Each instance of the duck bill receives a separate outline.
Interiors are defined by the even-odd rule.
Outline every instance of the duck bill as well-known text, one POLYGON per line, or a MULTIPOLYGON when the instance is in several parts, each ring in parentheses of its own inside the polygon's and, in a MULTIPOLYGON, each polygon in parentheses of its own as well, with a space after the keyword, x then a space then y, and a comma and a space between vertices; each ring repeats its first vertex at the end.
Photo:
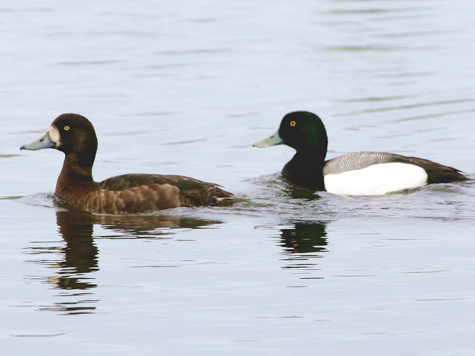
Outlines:
POLYGON ((265 148, 268 147, 283 144, 284 142, 277 130, 277 132, 268 138, 257 142, 253 144, 253 147, 265 148))
POLYGON ((36 141, 32 142, 32 143, 21 146, 20 150, 37 150, 49 148, 56 148, 56 144, 52 141, 50 137, 49 132, 48 131, 45 135, 36 141))

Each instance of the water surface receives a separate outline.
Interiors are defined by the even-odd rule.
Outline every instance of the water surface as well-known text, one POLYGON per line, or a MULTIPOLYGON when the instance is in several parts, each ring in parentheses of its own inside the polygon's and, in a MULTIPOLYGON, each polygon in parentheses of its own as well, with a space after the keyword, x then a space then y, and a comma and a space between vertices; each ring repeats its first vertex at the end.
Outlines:
POLYGON ((325 1, 223 2, 109 1, 36 2, 24 0, 0 8, 0 53, 3 60, 0 116, 0 211, 2 247, 0 251, 0 340, 4 354, 73 355, 86 354, 245 355, 474 355, 475 265, 475 188, 473 183, 435 185, 384 197, 344 198, 325 193, 311 194, 288 185, 277 173, 292 155, 292 149, 281 146, 264 150, 252 149, 252 143, 274 133, 283 114, 293 110, 313 110, 323 118, 330 138, 329 157, 357 150, 387 151, 427 158, 456 167, 474 176, 473 142, 475 101, 472 2, 421 1, 325 1), (64 112, 80 112, 93 122, 100 142, 94 173, 95 180, 129 172, 182 174, 221 184, 228 190, 247 199, 231 207, 180 209, 144 216, 99 216, 66 210, 56 205, 52 193, 64 157, 57 151, 19 152, 19 147, 40 137, 55 117, 64 112))

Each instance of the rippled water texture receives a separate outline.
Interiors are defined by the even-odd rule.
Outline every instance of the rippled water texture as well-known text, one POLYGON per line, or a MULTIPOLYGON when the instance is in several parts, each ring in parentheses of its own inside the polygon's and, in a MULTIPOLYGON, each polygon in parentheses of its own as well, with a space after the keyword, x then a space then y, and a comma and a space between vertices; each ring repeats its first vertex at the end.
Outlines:
POLYGON ((273 134, 285 112, 308 109, 322 116, 329 134, 329 157, 360 150, 395 152, 429 159, 459 168, 474 178, 475 91, 473 1, 237 1, 70 1, 66 2, 22 0, 0 5, 0 55, 3 63, 0 84, 0 223, 0 344, 4 355, 432 355, 473 355, 475 326, 475 186, 473 182, 437 185, 381 197, 344 198, 325 193, 315 194, 292 187, 281 179, 279 172, 293 151, 283 146, 262 150, 251 147, 252 143, 273 134), (181 174, 220 184, 245 199, 232 207, 180 209, 142 216, 100 216, 64 210, 55 200, 52 192, 64 157, 57 151, 19 152, 19 147, 40 137, 58 114, 77 111, 92 120, 100 142, 93 176, 97 181, 123 172, 181 174))

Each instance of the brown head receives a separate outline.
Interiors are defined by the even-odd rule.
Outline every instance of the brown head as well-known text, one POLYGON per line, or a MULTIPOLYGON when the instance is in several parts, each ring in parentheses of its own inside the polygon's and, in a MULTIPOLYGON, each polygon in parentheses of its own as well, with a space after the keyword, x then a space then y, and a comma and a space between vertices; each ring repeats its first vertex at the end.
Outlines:
POLYGON ((30 144, 22 146, 21 149, 32 150, 37 150, 49 148, 53 148, 63 152, 80 166, 85 167, 92 167, 95 157, 98 143, 95 131, 90 121, 84 117, 78 114, 62 114, 54 120, 45 135, 38 140, 30 144))

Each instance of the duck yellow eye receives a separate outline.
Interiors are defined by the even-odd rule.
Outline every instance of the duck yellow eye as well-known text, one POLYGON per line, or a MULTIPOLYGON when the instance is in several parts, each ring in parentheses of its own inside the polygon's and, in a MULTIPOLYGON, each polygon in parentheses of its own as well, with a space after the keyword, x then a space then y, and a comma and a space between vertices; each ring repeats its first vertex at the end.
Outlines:
POLYGON ((290 124, 291 127, 295 127, 296 125, 296 121, 291 121, 290 124))
POLYGON ((64 130, 67 131, 71 128, 68 126, 64 126, 64 130))

